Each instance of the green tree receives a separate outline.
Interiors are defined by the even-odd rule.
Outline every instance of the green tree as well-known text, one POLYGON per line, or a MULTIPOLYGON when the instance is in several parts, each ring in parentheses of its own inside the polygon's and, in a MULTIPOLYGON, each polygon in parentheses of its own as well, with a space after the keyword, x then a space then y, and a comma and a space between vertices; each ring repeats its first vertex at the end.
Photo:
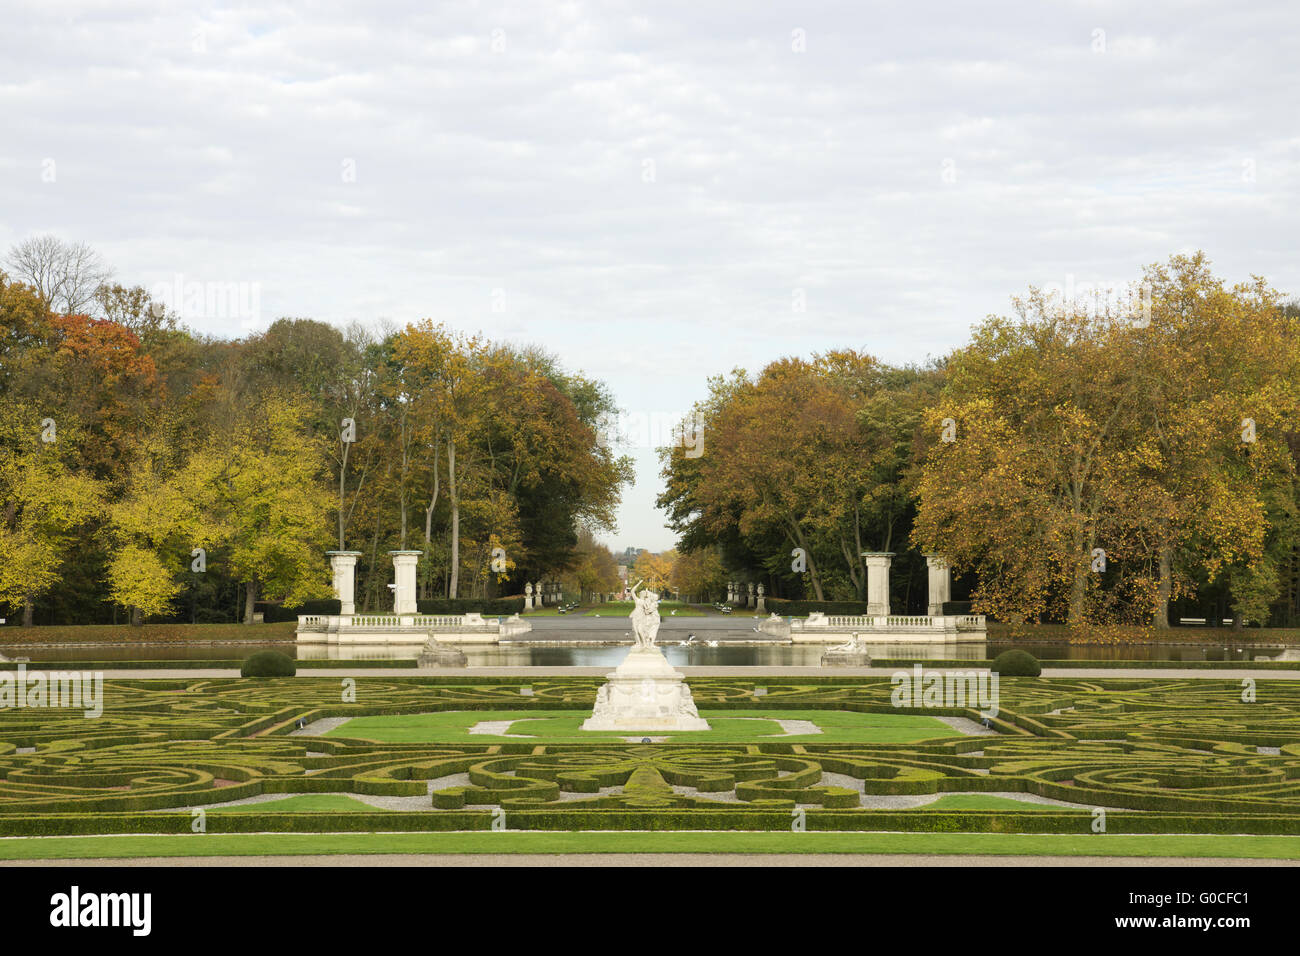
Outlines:
POLYGON ((307 428, 307 409, 290 398, 273 395, 242 413, 230 434, 219 433, 189 462, 181 475, 182 486, 196 489, 201 510, 210 516, 216 539, 227 547, 231 574, 245 586, 244 623, 252 623, 255 603, 261 597, 298 604, 307 599, 330 596, 324 550, 328 545, 331 498, 324 485, 324 443, 307 428))
POLYGON ((57 583, 62 567, 79 540, 78 532, 99 513, 104 499, 101 483, 71 468, 79 453, 79 436, 74 422, 66 421, 52 432, 35 411, 11 405, 0 423, 0 529, 0 603, 22 608, 24 626, 32 626, 35 603, 57 583))

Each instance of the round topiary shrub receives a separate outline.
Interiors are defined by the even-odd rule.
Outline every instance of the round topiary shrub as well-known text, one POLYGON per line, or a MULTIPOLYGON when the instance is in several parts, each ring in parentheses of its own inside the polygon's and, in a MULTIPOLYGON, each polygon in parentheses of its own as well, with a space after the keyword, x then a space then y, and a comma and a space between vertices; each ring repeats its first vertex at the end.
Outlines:
POLYGON ((1034 656, 1023 650, 1017 649, 1010 649, 1000 654, 992 663, 991 670, 1004 677, 1038 677, 1041 673, 1041 664, 1034 656))
POLYGON ((265 650, 256 652, 245 659, 241 667, 241 677, 293 677, 296 673, 296 664, 295 660, 278 651, 265 650))

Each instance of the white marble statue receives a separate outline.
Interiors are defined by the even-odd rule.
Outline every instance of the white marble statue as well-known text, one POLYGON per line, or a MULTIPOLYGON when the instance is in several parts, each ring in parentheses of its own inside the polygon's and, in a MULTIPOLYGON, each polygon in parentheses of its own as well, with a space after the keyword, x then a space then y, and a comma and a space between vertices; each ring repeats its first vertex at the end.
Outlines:
POLYGON ((658 609, 660 598, 657 593, 647 588, 638 595, 636 589, 643 582, 639 581, 631 590, 634 607, 629 616, 632 622, 636 648, 653 648, 661 621, 658 609))
POLYGON ((682 690, 683 692, 679 698, 678 709, 678 714, 683 717, 693 720, 698 720, 700 719, 697 707, 690 692, 688 685, 682 684, 682 690))
POLYGON ((634 605, 630 617, 635 634, 635 644, 621 664, 607 678, 607 683, 598 690, 592 714, 581 726, 584 731, 670 732, 708 730, 710 724, 700 716, 681 673, 675 670, 655 643, 661 621, 658 609, 661 595, 648 588, 639 592, 642 580, 630 589, 634 605))
POLYGON ((864 651, 864 647, 859 634, 854 633, 848 642, 835 646, 829 649, 834 652, 860 653, 864 651))

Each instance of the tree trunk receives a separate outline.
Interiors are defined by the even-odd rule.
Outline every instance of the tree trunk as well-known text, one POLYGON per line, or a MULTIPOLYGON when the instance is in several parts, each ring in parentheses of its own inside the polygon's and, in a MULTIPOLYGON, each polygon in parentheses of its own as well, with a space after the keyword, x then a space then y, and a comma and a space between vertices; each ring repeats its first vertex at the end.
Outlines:
POLYGON ((814 591, 815 599, 820 602, 825 600, 821 583, 812 554, 808 552, 807 560, 814 591))
MULTIPOLYGON (((854 580, 857 598, 861 602, 865 602, 868 572, 863 552, 860 515, 860 507, 855 499, 854 506, 854 540, 856 565, 860 573, 854 580)), ((889 551, 888 544, 884 550, 889 551)))
POLYGON ((787 527, 796 545, 804 551, 808 571, 810 575, 816 600, 820 601, 824 600, 823 592, 819 576, 814 559, 797 521, 787 519, 787 527))
POLYGON ((409 458, 409 443, 407 436, 406 414, 404 410, 402 419, 401 434, 402 453, 401 458, 400 495, 400 550, 407 550, 408 528, 408 499, 409 495, 408 482, 409 458))
POLYGON ((34 604, 31 592, 24 593, 23 601, 22 626, 29 627, 33 627, 34 608, 34 604))
POLYGON ((338 530, 338 550, 345 551, 345 477, 350 448, 350 443, 344 442, 343 452, 340 470, 339 487, 338 530))
POLYGON ((424 539, 426 546, 431 545, 432 525, 433 517, 436 507, 440 491, 440 482, 437 458, 437 447, 435 443, 434 474, 434 479, 432 495, 428 506, 425 510, 426 512, 424 532, 424 539))
POLYGON ((1067 624, 1072 627, 1077 627, 1083 625, 1085 618, 1085 602, 1087 577, 1090 572, 1090 556, 1086 556, 1082 559, 1077 561, 1071 588, 1071 594, 1067 620, 1067 624))
POLYGON ((456 482, 455 455, 455 441, 449 441, 448 446, 449 478, 449 500, 451 512, 451 540, 449 598, 457 599, 459 571, 459 506, 456 482))
POLYGON ((140 608, 136 606, 131 606, 129 609, 129 621, 131 626, 138 627, 143 626, 143 617, 140 611, 140 608))
POLYGON ((244 616, 244 624, 251 625, 254 619, 254 609, 257 598, 258 590, 258 586, 256 578, 247 583, 246 590, 244 616))
POLYGON ((1159 571, 1158 586, 1154 601, 1153 616, 1153 623, 1155 628, 1169 628, 1169 607, 1172 591, 1172 560, 1171 549, 1165 547, 1160 550, 1158 559, 1159 571))
POLYGON ((841 534, 841 546, 852 585, 859 601, 865 601, 866 576, 858 573, 858 568, 861 558, 852 555, 848 544, 841 534))
POLYGON ((372 537, 372 546, 370 562, 367 570, 366 587, 366 602, 362 613, 373 613, 380 605, 378 598, 377 549, 381 531, 380 526, 381 514, 377 514, 374 533, 372 537))

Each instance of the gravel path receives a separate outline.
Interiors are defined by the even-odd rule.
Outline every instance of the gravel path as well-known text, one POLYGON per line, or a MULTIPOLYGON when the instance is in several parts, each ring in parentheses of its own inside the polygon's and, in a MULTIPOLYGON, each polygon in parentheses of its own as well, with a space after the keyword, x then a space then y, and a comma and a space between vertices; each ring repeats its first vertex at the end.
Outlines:
POLYGON ((963 734, 974 736, 996 736, 998 732, 971 719, 962 717, 936 716, 935 718, 963 734))
POLYGON ((510 727, 516 720, 480 721, 469 728, 468 733, 472 735, 486 735, 527 739, 535 739, 534 735, 513 734, 507 733, 510 727))
POLYGON ((320 736, 340 726, 352 718, 345 717, 320 718, 302 728, 291 731, 289 736, 320 736))

